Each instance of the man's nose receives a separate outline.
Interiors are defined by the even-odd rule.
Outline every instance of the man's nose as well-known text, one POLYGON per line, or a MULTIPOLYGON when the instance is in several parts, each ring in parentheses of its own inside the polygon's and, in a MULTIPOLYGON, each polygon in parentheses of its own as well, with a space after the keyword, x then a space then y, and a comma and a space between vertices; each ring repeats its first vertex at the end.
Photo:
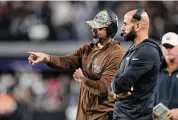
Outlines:
POLYGON ((171 48, 167 48, 167 51, 170 52, 171 50, 171 48))
POLYGON ((124 31, 125 31, 125 29, 124 25, 122 25, 121 30, 124 31))
POLYGON ((96 28, 92 28, 92 32, 97 32, 97 29, 96 28))

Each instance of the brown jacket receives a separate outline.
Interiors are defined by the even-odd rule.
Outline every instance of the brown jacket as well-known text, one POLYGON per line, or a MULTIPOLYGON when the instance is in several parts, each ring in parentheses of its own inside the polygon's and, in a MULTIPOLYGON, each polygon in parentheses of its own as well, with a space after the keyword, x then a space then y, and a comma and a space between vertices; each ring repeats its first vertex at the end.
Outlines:
POLYGON ((100 49, 97 47, 92 43, 88 45, 85 45, 77 50, 73 53, 65 56, 51 56, 51 59, 49 63, 47 63, 48 66, 54 69, 62 70, 73 69, 82 68, 84 74, 88 79, 84 81, 81 82, 79 99, 78 100, 78 108, 77 113, 76 120, 108 120, 108 112, 113 111, 113 107, 114 103, 108 100, 108 92, 107 90, 119 66, 121 59, 122 58, 124 54, 124 50, 120 47, 120 45, 118 41, 112 41, 107 43, 106 43, 102 49, 100 49))

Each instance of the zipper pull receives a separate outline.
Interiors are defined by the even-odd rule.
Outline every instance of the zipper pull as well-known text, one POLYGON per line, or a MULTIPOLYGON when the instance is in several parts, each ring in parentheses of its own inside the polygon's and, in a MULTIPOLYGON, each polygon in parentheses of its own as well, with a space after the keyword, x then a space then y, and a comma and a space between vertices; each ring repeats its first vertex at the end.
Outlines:
POLYGON ((171 76, 171 73, 169 73, 169 76, 171 76))

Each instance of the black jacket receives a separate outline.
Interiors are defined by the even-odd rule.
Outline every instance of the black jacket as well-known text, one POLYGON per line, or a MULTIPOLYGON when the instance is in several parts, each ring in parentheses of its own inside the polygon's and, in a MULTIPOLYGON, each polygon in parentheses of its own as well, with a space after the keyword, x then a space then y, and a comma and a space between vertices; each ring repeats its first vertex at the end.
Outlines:
POLYGON ((156 83, 156 78, 158 74, 160 66, 161 56, 162 58, 162 52, 158 44, 154 42, 154 41, 150 39, 146 39, 141 43, 139 45, 135 47, 132 45, 123 58, 119 69, 117 73, 114 77, 113 80, 112 87, 115 93, 117 94, 130 91, 131 87, 135 88, 134 89, 132 93, 132 95, 125 99, 121 99, 115 102, 114 115, 114 119, 117 120, 147 120, 151 120, 153 119, 152 114, 152 109, 154 105, 155 97, 155 91, 154 91, 156 83))
POLYGON ((157 99, 156 100, 156 104, 160 103, 160 102, 162 103, 170 109, 177 108, 178 108, 178 68, 171 73, 170 73, 166 70, 167 66, 165 60, 165 58, 162 62, 162 66, 161 66, 159 74, 157 78, 156 93, 157 93, 156 95, 157 99))

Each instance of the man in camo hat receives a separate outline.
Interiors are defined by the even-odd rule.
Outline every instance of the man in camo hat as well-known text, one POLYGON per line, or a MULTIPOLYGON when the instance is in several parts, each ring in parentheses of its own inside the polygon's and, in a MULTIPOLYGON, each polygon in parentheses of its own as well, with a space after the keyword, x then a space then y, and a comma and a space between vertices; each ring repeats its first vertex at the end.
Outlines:
POLYGON ((92 28, 93 34, 93 38, 95 39, 93 39, 95 43, 103 41, 98 39, 100 39, 100 36, 95 33, 99 33, 95 31, 98 29, 100 30, 105 29, 106 29, 107 35, 107 37, 113 38, 117 32, 118 28, 118 19, 116 14, 109 10, 104 10, 100 12, 95 16, 96 17, 92 20, 88 21, 86 21, 93 29, 92 28))
POLYGON ((78 106, 76 120, 112 120, 113 105, 114 101, 111 97, 108 97, 108 92, 107 90, 117 69, 124 54, 124 50, 120 46, 120 42, 113 40, 113 38, 117 32, 118 26, 118 20, 116 15, 111 11, 104 10, 104 11, 99 12, 93 20, 87 21, 88 24, 92 27, 93 39, 94 42, 85 45, 77 50, 71 54, 64 56, 59 56, 49 55, 44 53, 38 52, 29 52, 30 54, 29 58, 29 63, 33 65, 38 63, 43 62, 50 67, 54 69, 63 70, 75 70, 73 76, 75 80, 81 84, 80 89, 80 93, 78 101, 78 106))

